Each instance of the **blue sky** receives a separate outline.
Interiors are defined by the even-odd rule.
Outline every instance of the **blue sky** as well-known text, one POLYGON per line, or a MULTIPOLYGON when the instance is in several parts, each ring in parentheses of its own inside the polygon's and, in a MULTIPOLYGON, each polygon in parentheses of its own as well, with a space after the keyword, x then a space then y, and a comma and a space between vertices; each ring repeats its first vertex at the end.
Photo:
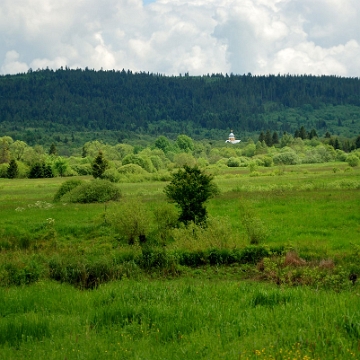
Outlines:
POLYGON ((61 66, 101 69, 129 69, 133 71, 145 71, 173 75, 186 72, 193 76, 210 73, 297 74, 332 75, 360 77, 360 0, 166 0, 108 0, 101 2, 97 0, 0 0, 0 74, 11 74, 49 67, 55 69, 61 66))

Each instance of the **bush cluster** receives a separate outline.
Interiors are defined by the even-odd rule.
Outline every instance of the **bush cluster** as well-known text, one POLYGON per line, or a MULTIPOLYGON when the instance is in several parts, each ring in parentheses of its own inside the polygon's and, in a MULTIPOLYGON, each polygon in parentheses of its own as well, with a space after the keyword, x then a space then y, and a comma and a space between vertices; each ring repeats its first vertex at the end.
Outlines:
POLYGON ((92 203, 112 201, 116 201, 121 197, 121 193, 119 188, 114 184, 107 180, 96 179, 89 181, 85 182, 80 180, 72 179, 63 183, 57 192, 54 197, 54 201, 64 200, 75 203, 92 203))

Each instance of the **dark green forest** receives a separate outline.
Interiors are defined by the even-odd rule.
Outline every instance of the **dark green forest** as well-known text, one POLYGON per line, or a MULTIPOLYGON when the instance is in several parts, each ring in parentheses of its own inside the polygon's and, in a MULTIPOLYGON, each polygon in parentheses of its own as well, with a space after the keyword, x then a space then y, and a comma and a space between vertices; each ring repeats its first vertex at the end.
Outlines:
POLYGON ((76 143, 77 138, 82 136, 81 141, 95 139, 109 140, 110 132, 114 143, 135 137, 148 136, 154 138, 162 134, 173 139, 180 134, 186 134, 195 139, 224 139, 231 128, 242 138, 259 136, 260 132, 268 130, 292 134, 303 125, 307 130, 315 129, 319 137, 326 133, 353 139, 360 134, 360 79, 331 76, 314 76, 270 75, 266 76, 214 74, 196 77, 187 75, 171 76, 141 72, 136 74, 130 71, 102 71, 62 68, 55 71, 50 69, 34 71, 30 70, 25 74, 0 76, 0 134, 24 141, 31 145, 64 142, 76 143))

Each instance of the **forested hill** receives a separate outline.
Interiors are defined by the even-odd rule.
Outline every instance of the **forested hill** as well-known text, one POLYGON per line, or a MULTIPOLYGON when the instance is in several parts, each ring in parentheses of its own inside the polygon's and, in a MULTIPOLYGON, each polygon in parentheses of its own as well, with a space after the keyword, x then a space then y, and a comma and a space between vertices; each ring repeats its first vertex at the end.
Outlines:
POLYGON ((292 132, 301 125, 323 131, 330 129, 340 134, 342 126, 347 136, 359 133, 360 119, 360 78, 343 78, 332 76, 279 76, 223 75, 219 74, 196 77, 186 75, 173 77, 144 73, 133 73, 129 71, 105 71, 60 69, 55 71, 47 70, 30 71, 25 74, 0 76, 0 132, 4 132, 38 128, 56 131, 86 131, 111 130, 140 132, 155 135, 167 133, 179 133, 202 134, 211 129, 234 129, 238 132, 256 132, 267 130, 292 132))

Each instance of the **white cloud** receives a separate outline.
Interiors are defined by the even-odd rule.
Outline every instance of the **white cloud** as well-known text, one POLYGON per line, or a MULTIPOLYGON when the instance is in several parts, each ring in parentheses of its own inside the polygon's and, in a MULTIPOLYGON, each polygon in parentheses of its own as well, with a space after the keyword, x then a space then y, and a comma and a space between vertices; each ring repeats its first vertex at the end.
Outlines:
POLYGON ((126 69, 173 74, 188 72, 193 75, 211 73, 290 73, 333 74, 349 76, 360 76, 360 63, 355 60, 359 57, 360 27, 358 20, 360 13, 360 2, 356 0, 263 0, 161 0, 143 2, 139 0, 108 0, 104 2, 92 0, 2 0, 0 7, 0 73, 24 72, 29 68, 57 68, 61 66, 113 69, 126 69))
POLYGON ((13 51, 9 51, 6 53, 4 61, 0 69, 2 74, 7 74, 22 73, 27 71, 28 70, 28 66, 26 63, 18 61, 19 59, 19 55, 16 51, 12 50, 13 51))

